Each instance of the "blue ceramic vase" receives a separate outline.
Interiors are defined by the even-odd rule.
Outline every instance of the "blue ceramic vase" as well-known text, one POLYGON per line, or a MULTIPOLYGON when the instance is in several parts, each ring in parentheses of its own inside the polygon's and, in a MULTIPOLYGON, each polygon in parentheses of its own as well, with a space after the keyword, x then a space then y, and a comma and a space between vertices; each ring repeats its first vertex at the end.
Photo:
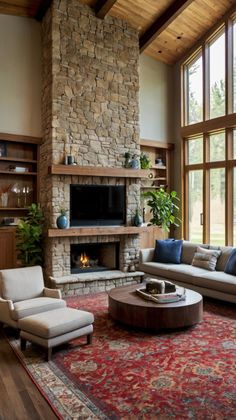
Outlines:
POLYGON ((68 227, 68 219, 66 215, 61 215, 57 218, 56 223, 58 228, 60 229, 64 229, 68 227))
POLYGON ((142 225, 143 220, 141 216, 137 213, 136 213, 134 217, 133 222, 134 226, 137 226, 138 227, 142 225))

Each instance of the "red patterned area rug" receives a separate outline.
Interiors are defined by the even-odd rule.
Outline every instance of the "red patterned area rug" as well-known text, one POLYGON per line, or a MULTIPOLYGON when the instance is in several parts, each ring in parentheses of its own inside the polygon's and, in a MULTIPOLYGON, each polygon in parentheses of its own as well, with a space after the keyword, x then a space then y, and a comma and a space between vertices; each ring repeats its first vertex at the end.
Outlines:
POLYGON ((236 306, 208 300, 204 302, 204 318, 202 323, 187 329, 153 334, 124 327, 112 321, 108 314, 107 294, 103 293, 73 298, 67 300, 69 306, 94 312, 95 318, 93 345, 84 345, 85 339, 79 339, 54 350, 52 362, 44 362, 44 352, 40 347, 29 344, 24 355, 19 348, 19 340, 10 339, 12 347, 36 384, 57 413, 59 418, 66 419, 175 419, 220 420, 236 419, 236 306))

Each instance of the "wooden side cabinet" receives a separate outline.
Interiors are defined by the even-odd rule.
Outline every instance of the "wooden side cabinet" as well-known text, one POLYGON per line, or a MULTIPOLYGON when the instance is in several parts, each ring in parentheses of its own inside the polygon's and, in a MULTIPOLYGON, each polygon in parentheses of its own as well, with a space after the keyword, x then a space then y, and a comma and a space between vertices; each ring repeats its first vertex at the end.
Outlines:
POLYGON ((0 228, 0 269, 4 269, 17 267, 16 266, 16 248, 15 231, 17 230, 13 227, 4 227, 0 228))

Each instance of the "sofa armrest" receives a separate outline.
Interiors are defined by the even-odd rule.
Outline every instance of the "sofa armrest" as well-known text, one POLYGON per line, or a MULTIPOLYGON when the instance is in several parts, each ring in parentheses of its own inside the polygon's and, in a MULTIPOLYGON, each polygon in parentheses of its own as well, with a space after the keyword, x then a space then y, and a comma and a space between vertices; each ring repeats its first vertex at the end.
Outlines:
POLYGON ((43 295, 46 297, 54 298, 58 299, 62 299, 61 290, 57 289, 52 289, 44 287, 43 291, 43 295))
POLYGON ((14 309, 14 305, 12 301, 11 300, 7 300, 3 299, 0 297, 0 322, 6 323, 8 324, 10 319, 11 320, 12 320, 11 315, 11 311, 15 310, 14 309))
POLYGON ((142 263, 149 262, 153 261, 154 253, 154 248, 147 248, 145 249, 140 249, 139 258, 139 262, 142 263))

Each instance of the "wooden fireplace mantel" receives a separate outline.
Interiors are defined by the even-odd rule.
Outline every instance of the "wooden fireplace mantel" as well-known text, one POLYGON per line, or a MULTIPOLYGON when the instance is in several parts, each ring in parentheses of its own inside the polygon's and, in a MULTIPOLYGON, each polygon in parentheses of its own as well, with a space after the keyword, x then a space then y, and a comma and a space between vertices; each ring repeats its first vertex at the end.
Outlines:
POLYGON ((132 178, 148 178, 149 170, 139 169, 119 168, 97 167, 87 166, 71 165, 55 164, 48 167, 48 173, 52 175, 67 175, 94 176, 109 177, 132 178))
POLYGON ((137 235, 143 232, 148 230, 147 226, 140 227, 132 226, 126 226, 108 227, 102 226, 104 227, 77 227, 79 228, 73 227, 64 229, 52 228, 48 229, 48 237, 74 237, 82 236, 115 235, 137 235))

